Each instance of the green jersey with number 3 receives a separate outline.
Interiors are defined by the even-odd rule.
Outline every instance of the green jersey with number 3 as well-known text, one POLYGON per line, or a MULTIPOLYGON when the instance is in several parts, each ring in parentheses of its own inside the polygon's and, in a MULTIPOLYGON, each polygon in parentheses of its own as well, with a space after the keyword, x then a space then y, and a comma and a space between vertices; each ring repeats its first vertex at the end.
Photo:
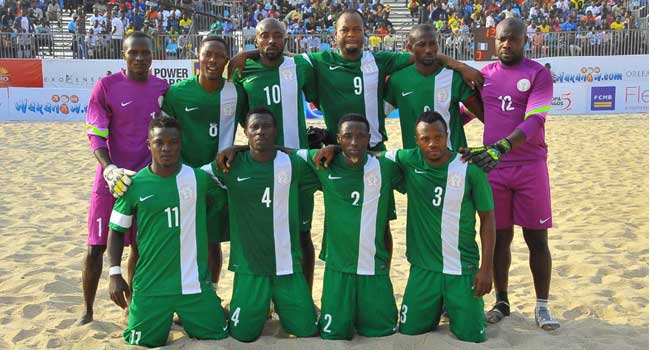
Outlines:
POLYGON ((475 237, 476 211, 491 211, 494 207, 491 188, 485 172, 476 165, 462 162, 460 154, 454 152, 448 162, 440 166, 431 166, 425 161, 420 148, 385 153, 386 158, 394 160, 402 170, 405 180, 405 185, 408 201, 406 236, 407 236, 407 258, 411 264, 431 271, 454 275, 465 275, 477 271, 479 260, 479 252, 475 237))
POLYGON ((203 171, 182 164, 173 176, 161 177, 151 172, 148 165, 132 178, 132 183, 127 192, 115 202, 108 227, 119 232, 125 232, 131 227, 133 219, 137 219, 138 230, 136 239, 139 255, 133 280, 133 291, 139 295, 154 296, 192 294, 213 290, 207 264, 206 202, 208 198, 215 205, 223 207, 226 199, 222 189, 203 171))
POLYGON ((437 72, 429 76, 424 76, 416 69, 414 64, 392 74, 388 80, 385 92, 385 100, 399 110, 399 115, 401 128, 403 148, 407 149, 416 147, 415 138, 415 122, 422 112, 429 111, 435 111, 441 114, 447 123, 449 132, 448 149, 456 150, 460 147, 468 147, 463 127, 462 117, 460 113, 459 102, 474 96, 475 92, 465 84, 461 74, 442 66, 437 72))
POLYGON ((387 139, 384 123, 383 93, 386 76, 409 65, 410 53, 376 52, 364 51, 360 59, 353 61, 348 60, 335 51, 323 51, 308 55, 316 72, 320 107, 323 114, 327 129, 332 136, 338 132, 338 120, 347 113, 358 113, 364 115, 369 121, 371 132, 370 146, 373 147, 387 139))
POLYGON ((253 159, 249 151, 237 154, 228 173, 217 170, 214 162, 201 168, 213 175, 227 190, 230 224, 230 237, 231 241, 229 269, 234 272, 257 275, 286 275, 301 272, 301 251, 299 237, 300 222, 299 191, 311 187, 315 189, 318 180, 301 158, 277 151, 275 159, 267 162, 259 162, 253 159))
POLYGON ((222 88, 212 94, 199 85, 198 75, 191 78, 173 84, 166 93, 162 108, 165 113, 179 120, 182 127, 181 131, 183 141, 181 155, 183 162, 193 167, 199 167, 214 160, 216 153, 228 147, 232 146, 235 136, 237 122, 244 108, 244 95, 242 90, 237 86, 222 79, 222 88))
POLYGON ((293 148, 306 148, 308 145, 303 97, 303 92, 307 99, 313 101, 316 97, 314 72, 310 62, 300 55, 292 57, 284 57, 282 63, 277 67, 267 67, 258 60, 247 60, 241 80, 236 73, 234 83, 240 86, 246 93, 246 108, 250 110, 261 107, 269 109, 275 116, 278 132, 275 144, 293 148))
POLYGON ((319 179, 324 198, 325 212, 324 236, 326 241, 323 245, 326 251, 323 257, 327 264, 327 268, 342 272, 364 275, 388 274, 388 253, 385 246, 384 234, 390 211, 390 200, 392 191, 401 181, 401 172, 395 163, 382 157, 378 158, 368 155, 364 163, 356 167, 348 165, 342 154, 338 154, 329 167, 318 171, 312 160, 313 155, 319 150, 300 150, 296 153, 306 161, 315 172, 319 179))

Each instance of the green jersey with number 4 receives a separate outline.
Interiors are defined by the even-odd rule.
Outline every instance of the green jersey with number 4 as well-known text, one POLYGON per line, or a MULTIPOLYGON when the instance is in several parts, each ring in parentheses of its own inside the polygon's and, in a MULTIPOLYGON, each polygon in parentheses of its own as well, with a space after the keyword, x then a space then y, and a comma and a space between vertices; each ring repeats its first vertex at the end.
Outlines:
POLYGON ((246 93, 247 100, 245 104, 248 110, 260 107, 264 107, 270 110, 275 116, 278 132, 275 144, 293 148, 306 148, 308 144, 306 128, 303 92, 308 100, 313 101, 316 97, 314 72, 310 62, 300 55, 292 57, 284 57, 282 63, 276 67, 266 66, 259 61, 247 60, 242 79, 237 78, 239 74, 235 74, 234 84, 241 86, 246 93))
POLYGON ((479 252, 475 237, 476 211, 491 211, 494 207, 491 188, 488 182, 486 173, 476 165, 462 162, 460 154, 454 152, 448 162, 440 166, 431 166, 425 160, 420 150, 418 148, 385 153, 386 158, 394 160, 402 170, 405 180, 405 187, 408 199, 407 222, 407 258, 411 264, 431 271, 454 275, 462 275, 475 273, 479 262, 479 252))
POLYGON ((456 150, 460 147, 468 147, 463 127, 463 122, 460 113, 459 103, 476 94, 465 84, 461 74, 447 68, 442 67, 436 72, 429 76, 424 76, 416 69, 414 64, 392 74, 388 80, 384 98, 389 103, 399 109, 399 115, 401 128, 403 148, 407 149, 416 147, 415 138, 415 122, 423 111, 435 111, 441 114, 447 123, 449 132, 448 149, 456 150))
POLYGON ((338 130, 338 120, 347 113, 358 113, 365 116, 370 124, 371 134, 370 146, 373 147, 387 139, 384 123, 383 93, 386 76, 409 65, 410 53, 378 52, 364 51, 360 59, 353 61, 348 60, 335 51, 323 51, 308 55, 316 72, 320 107, 329 133, 334 136, 338 130))
POLYGON ((231 241, 229 269, 234 272, 257 275, 288 275, 301 271, 301 251, 299 237, 300 222, 299 191, 310 187, 315 188, 318 180, 301 158, 278 151, 273 161, 259 162, 253 159, 249 151, 237 154, 228 173, 217 170, 214 162, 203 167, 203 170, 213 175, 227 190, 230 224, 230 237, 231 241))
POLYGON ((126 232, 136 217, 138 230, 136 239, 139 255, 133 280, 133 291, 139 295, 154 296, 195 294, 213 289, 210 278, 207 263, 206 203, 209 197, 213 204, 222 207, 225 203, 225 195, 209 176, 200 170, 182 164, 173 176, 161 177, 151 172, 148 165, 132 178, 132 183, 127 192, 115 202, 108 227, 119 232, 126 232))
POLYGON ((296 153, 307 162, 317 175, 323 192, 325 209, 325 227, 324 236, 326 241, 323 245, 326 251, 323 256, 328 268, 342 272, 364 275, 388 274, 388 253, 385 246, 384 234, 390 211, 390 200, 392 191, 401 181, 401 172, 393 161, 381 157, 377 158, 369 155, 362 165, 355 167, 348 165, 342 154, 338 154, 329 167, 318 171, 312 160, 313 155, 319 150, 300 150, 296 153))
POLYGON ((182 127, 181 131, 183 141, 181 155, 183 162, 193 167, 199 167, 214 160, 216 153, 228 147, 232 146, 235 136, 237 120, 244 111, 244 93, 237 86, 222 79, 222 88, 212 94, 199 85, 198 75, 191 78, 173 84, 166 93, 162 108, 165 113, 179 120, 182 127))

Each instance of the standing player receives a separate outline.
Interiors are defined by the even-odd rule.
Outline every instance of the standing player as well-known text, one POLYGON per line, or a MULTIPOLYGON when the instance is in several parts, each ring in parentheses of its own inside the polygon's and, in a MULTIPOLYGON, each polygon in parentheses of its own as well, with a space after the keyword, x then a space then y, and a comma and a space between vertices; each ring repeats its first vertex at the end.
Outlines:
MULTIPOLYGON (((303 92, 309 101, 316 99, 315 86, 315 79, 311 65, 303 56, 285 57, 283 53, 286 41, 286 28, 284 24, 276 19, 268 18, 259 22, 256 27, 255 42, 259 51, 259 58, 247 60, 243 72, 244 79, 235 78, 235 84, 244 88, 247 98, 247 108, 252 110, 261 106, 271 111, 276 118, 278 133, 274 144, 293 148, 307 148, 308 144, 303 103, 303 92)), ((303 271, 311 291, 313 283, 314 259, 314 249, 310 233, 314 202, 312 192, 301 193, 300 201, 301 213, 301 221, 300 236, 303 253, 303 271)))
MULTIPOLYGON (((93 320, 93 305, 101 273, 103 256, 106 249, 109 217, 116 198, 124 194, 130 182, 130 176, 147 165, 151 159, 151 153, 146 149, 147 129, 150 120, 160 113, 160 105, 169 85, 164 80, 148 75, 152 60, 151 37, 141 32, 134 32, 123 41, 124 58, 126 62, 126 70, 100 79, 92 91, 86 119, 87 132, 92 150, 99 163, 97 169, 92 191, 88 216, 88 251, 84 258, 82 275, 85 310, 78 324, 85 324, 93 320)), ((132 249, 129 259, 127 279, 131 279, 138 253, 132 249)), ((135 224, 126 237, 126 243, 135 242, 135 224)))
MULTIPOLYGON (((389 256, 384 239, 384 229, 389 219, 392 189, 401 181, 401 173, 393 162, 382 157, 376 158, 366 153, 370 137, 370 127, 367 119, 360 115, 351 113, 340 118, 337 140, 343 152, 336 156, 328 168, 316 171, 324 194, 326 251, 324 255, 326 266, 323 286, 320 325, 320 336, 325 339, 352 339, 355 327, 361 336, 377 337, 393 334, 396 328, 397 309, 389 274, 389 256)), ((296 153, 307 161, 312 168, 318 169, 311 159, 318 150, 300 150, 296 153)))
POLYGON ((561 325, 551 315, 548 305, 552 262, 548 244, 548 228, 552 227, 552 218, 549 177, 546 163, 547 149, 544 139, 545 132, 544 127, 547 113, 550 109, 553 92, 553 81, 550 72, 542 65, 524 57, 524 46, 527 39, 525 24, 516 18, 509 18, 497 24, 496 33, 496 49, 500 60, 481 69, 485 79, 482 95, 485 112, 484 146, 467 150, 464 157, 490 171, 489 180, 494 194, 497 234, 494 265, 494 277, 497 303, 486 315, 488 322, 495 323, 511 313, 507 291, 511 254, 510 247, 513 237, 513 225, 522 226, 525 240, 530 252, 529 260, 537 298, 535 310, 535 318, 538 325, 545 330, 555 330, 561 325))
POLYGON ((237 154, 228 172, 217 170, 215 162, 204 166, 204 170, 215 176, 227 189, 230 221, 231 247, 229 269, 235 273, 232 298, 230 304, 230 335, 241 341, 250 342, 258 338, 264 326, 270 301, 274 302, 275 309, 286 332, 301 337, 313 336, 317 333, 315 309, 309 288, 301 269, 299 192, 306 186, 316 186, 318 181, 310 169, 298 156, 288 155, 275 149, 277 127, 273 113, 260 107, 249 112, 245 122, 245 132, 250 150, 237 154))
POLYGON ((495 237, 494 219, 492 195, 486 174, 477 166, 461 162, 461 155, 447 148, 448 130, 443 117, 436 112, 424 112, 415 123, 415 137, 418 148, 386 153, 386 157, 394 160, 403 171, 408 202, 407 225, 407 257, 411 267, 400 313, 400 333, 413 335, 424 333, 436 328, 440 319, 443 301, 448 313, 451 332, 461 340, 479 342, 486 340, 482 295, 490 292, 492 279, 492 265, 495 237), (480 233, 482 252, 481 264, 479 269, 479 252, 475 239, 476 212, 480 218, 480 233))
POLYGON ((139 257, 133 280, 133 295, 129 308, 129 324, 122 334, 127 344, 156 347, 165 345, 172 322, 173 312, 177 313, 183 322, 184 328, 190 337, 202 339, 222 339, 227 337, 227 325, 224 312, 208 278, 206 208, 209 199, 213 206, 224 206, 225 194, 205 172, 180 163, 182 136, 178 120, 164 116, 151 121, 146 144, 151 151, 152 163, 134 175, 130 190, 116 202, 110 218, 109 253, 111 263, 109 289, 112 300, 123 309, 127 307, 126 297, 130 296, 131 290, 122 277, 120 266, 124 241, 124 232, 128 232, 134 219, 138 218, 139 224, 137 238, 139 257))
POLYGON ((467 146, 463 125, 463 118, 460 113, 459 102, 463 102, 479 119, 483 121, 483 111, 480 99, 475 94, 474 90, 467 86, 459 73, 440 65, 436 58, 437 50, 436 34, 433 26, 428 24, 422 24, 414 27, 409 34, 407 47, 416 59, 414 64, 392 74, 387 83, 384 99, 399 110, 403 149, 415 148, 415 122, 422 112, 435 111, 441 114, 449 127, 448 148, 454 150, 467 146))
MULTIPOLYGON (((167 114, 179 120, 182 126, 183 145, 181 153, 182 162, 192 167, 199 167, 214 160, 217 153, 233 144, 238 116, 244 109, 244 93, 236 86, 222 78, 224 68, 228 60, 227 45, 221 37, 210 35, 202 39, 199 49, 199 57, 200 71, 199 75, 179 82, 171 86, 165 97, 162 108, 167 114)), ((227 209, 210 206, 208 216, 208 243, 210 270, 215 287, 219 279, 222 263, 222 255, 220 242, 228 240, 228 232, 227 209)))

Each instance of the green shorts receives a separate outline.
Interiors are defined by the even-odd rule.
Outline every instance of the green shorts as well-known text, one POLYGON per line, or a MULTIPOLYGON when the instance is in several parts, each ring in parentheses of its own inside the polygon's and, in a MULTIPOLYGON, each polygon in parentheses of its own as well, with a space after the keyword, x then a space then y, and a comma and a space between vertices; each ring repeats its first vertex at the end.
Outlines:
POLYGON ((135 293, 129 307, 129 317, 128 326, 123 333, 124 340, 127 344, 154 347, 164 346, 167 341, 173 318, 173 313, 177 314, 183 323, 184 328, 189 337, 200 339, 207 339, 218 340, 228 337, 227 326, 224 311, 221 306, 221 299, 212 291, 207 291, 197 294, 165 296, 141 296, 135 293))
POLYGON ((326 268, 323 283, 322 306, 319 326, 322 339, 338 340, 343 339, 347 340, 352 339, 355 327, 359 335, 369 337, 380 337, 395 333, 397 325, 397 309, 391 281, 389 275, 380 275, 368 276, 336 271, 326 268))
POLYGON ((272 299, 276 311, 279 316, 281 324, 287 333, 300 337, 307 337, 317 335, 316 316, 313 300, 305 279, 302 273, 278 276, 263 276, 235 273, 232 298, 230 305, 230 317, 229 324, 231 337, 243 342, 250 342, 256 340, 261 334, 268 316, 269 305, 272 299))
POLYGON ((300 232, 310 232, 311 228, 313 215, 314 205, 314 191, 300 191, 299 195, 300 213, 300 217, 301 223, 300 228, 300 232))
POLYGON ((451 332, 460 340, 472 342, 481 342, 487 340, 484 313, 484 305, 482 297, 474 298, 472 287, 474 275, 450 275, 431 271, 411 265, 409 276, 400 313, 400 333, 410 335, 416 335, 425 333, 437 328, 444 303, 448 313, 451 332))
POLYGON ((220 209, 216 207, 212 206, 208 206, 206 215, 207 219, 208 242, 213 243, 226 242, 230 240, 229 231, 229 223, 228 208, 226 207, 220 209))

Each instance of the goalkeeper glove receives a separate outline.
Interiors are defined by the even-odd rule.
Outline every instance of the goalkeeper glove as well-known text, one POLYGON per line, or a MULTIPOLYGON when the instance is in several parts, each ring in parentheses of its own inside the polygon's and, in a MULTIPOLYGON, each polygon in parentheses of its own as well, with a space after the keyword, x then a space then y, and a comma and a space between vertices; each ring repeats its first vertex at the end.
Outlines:
POLYGON ((505 154, 511 150, 512 146, 511 142, 508 139, 504 138, 491 145, 471 148, 467 148, 463 157, 466 159, 482 168, 486 172, 491 171, 499 162, 505 154))
POLYGON ((136 174, 135 172, 127 169, 119 168, 116 165, 112 164, 105 168, 103 172, 103 176, 109 187, 111 194, 116 198, 121 197, 127 191, 128 187, 131 183, 130 177, 136 174))

